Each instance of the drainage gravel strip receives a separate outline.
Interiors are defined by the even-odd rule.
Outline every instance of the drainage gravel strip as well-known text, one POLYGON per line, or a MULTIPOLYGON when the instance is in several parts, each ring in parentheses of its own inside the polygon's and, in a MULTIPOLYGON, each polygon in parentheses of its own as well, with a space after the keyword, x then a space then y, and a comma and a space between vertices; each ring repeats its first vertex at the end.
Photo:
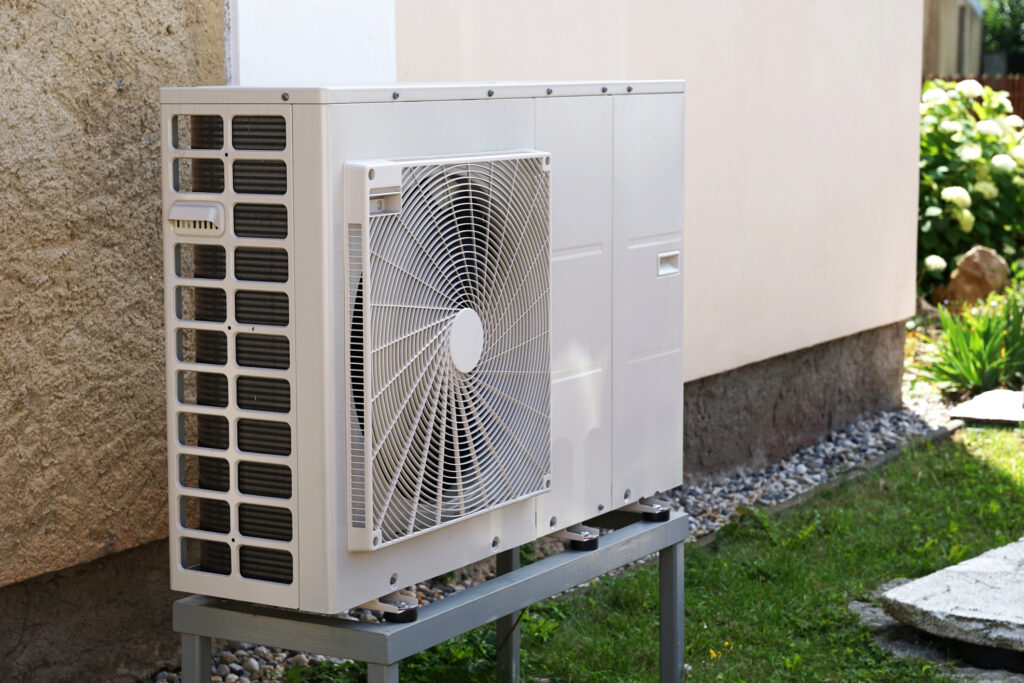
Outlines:
MULTIPOLYGON (((853 478, 898 456, 906 445, 916 441, 940 441, 957 429, 961 423, 949 419, 946 406, 937 392, 927 385, 915 385, 908 374, 903 383, 903 407, 897 410, 877 412, 802 449, 785 459, 758 470, 746 469, 695 485, 680 487, 666 494, 676 509, 685 510, 691 517, 691 540, 704 544, 711 541, 717 531, 735 517, 739 507, 784 508, 799 503, 819 490, 853 478)), ((214 654, 211 660, 211 680, 236 683, 275 679, 290 667, 317 661, 339 662, 343 660, 243 643, 231 643, 229 648, 214 654)), ((414 587, 422 603, 430 603, 471 586, 475 581, 467 579, 453 585, 431 580, 414 587)), ((381 615, 369 610, 353 609, 347 618, 367 622, 378 622, 381 615)), ((173 681, 179 679, 179 673, 162 671, 151 677, 150 681, 173 681)))

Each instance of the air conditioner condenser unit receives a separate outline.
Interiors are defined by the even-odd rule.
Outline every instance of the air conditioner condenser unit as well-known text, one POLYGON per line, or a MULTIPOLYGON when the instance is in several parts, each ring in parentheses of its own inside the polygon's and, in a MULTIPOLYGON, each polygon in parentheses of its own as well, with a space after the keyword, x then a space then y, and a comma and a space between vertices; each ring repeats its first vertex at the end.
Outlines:
POLYGON ((682 370, 683 82, 626 83, 463 84, 280 89, 226 87, 174 88, 162 90, 163 223, 165 254, 171 582, 172 589, 331 615, 672 488, 682 482, 682 370))

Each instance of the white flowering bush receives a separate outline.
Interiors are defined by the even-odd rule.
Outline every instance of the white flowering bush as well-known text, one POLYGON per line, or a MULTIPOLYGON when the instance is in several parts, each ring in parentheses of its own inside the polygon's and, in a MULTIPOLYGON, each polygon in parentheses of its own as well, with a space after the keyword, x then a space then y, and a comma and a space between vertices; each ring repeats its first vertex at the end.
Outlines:
POLYGON ((918 270, 922 289, 927 291, 946 279, 958 256, 976 244, 990 246, 1012 261, 1018 257, 1018 248, 1024 241, 1024 119, 1014 113, 1006 91, 995 91, 971 79, 955 83, 938 80, 925 82, 920 107, 920 173, 918 270))

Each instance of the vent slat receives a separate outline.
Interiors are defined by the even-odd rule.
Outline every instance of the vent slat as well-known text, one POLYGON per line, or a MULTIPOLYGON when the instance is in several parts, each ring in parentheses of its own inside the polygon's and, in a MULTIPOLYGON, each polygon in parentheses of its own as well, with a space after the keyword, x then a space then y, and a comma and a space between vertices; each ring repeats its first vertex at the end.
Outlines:
POLYGON ((281 583, 292 583, 292 558, 290 553, 279 550, 246 546, 241 546, 239 550, 240 572, 243 577, 281 583))
POLYGON ((281 161, 269 160, 236 160, 232 165, 234 190, 238 193, 261 194, 284 194, 287 189, 287 172, 285 163, 281 161))
POLYGON ((288 256, 287 251, 280 249, 266 249, 243 247, 235 250, 235 277, 240 280, 275 282, 286 282, 288 278, 288 256))
POLYGON ((279 336, 244 334, 239 334, 236 338, 236 360, 240 366, 280 369, 287 369, 290 365, 290 345, 287 337, 279 336))
POLYGON ((239 532, 246 536, 287 541, 292 540, 292 515, 290 511, 283 508, 246 504, 242 504, 239 508, 239 532))
POLYGON ((239 377, 237 381, 237 402, 239 408, 250 410, 258 410, 285 413, 289 412, 291 408, 290 395, 290 386, 287 380, 270 378, 248 377, 239 377))
POLYGON ((279 326, 285 326, 289 323, 288 297, 286 293, 272 292, 238 291, 235 296, 235 316, 237 321, 245 324, 279 326))
POLYGON ((224 375, 209 373, 194 373, 196 388, 196 404, 217 407, 226 407, 228 403, 228 390, 227 379, 224 375))
POLYGON ((227 461, 223 459, 199 456, 197 464, 197 488, 218 491, 227 491, 230 485, 229 466, 227 461))
POLYGON ((222 500, 198 499, 199 515, 199 522, 198 527, 200 530, 220 533, 228 533, 230 530, 230 508, 227 502, 222 500))
POLYGON ((238 421, 238 446, 240 450, 257 453, 286 456, 291 454, 291 428, 287 423, 243 419, 238 421))
POLYGON ((280 465, 243 461, 238 464, 238 488, 242 494, 263 496, 287 499, 291 497, 292 488, 290 467, 280 465))
POLYGON ((240 115, 232 118, 232 143, 235 148, 241 150, 283 150, 286 145, 286 128, 284 116, 268 116, 240 115))
POLYGON ((234 207, 234 233, 240 237, 270 239, 283 239, 287 237, 288 223, 287 207, 280 205, 239 204, 234 207))

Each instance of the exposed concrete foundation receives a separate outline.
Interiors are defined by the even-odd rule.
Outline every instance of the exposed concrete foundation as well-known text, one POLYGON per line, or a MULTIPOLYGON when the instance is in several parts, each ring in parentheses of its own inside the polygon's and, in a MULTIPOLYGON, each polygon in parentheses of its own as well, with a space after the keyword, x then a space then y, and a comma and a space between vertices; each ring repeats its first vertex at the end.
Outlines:
POLYGON ((158 541, 102 559, 0 588, 0 681, 41 682, 80 680, 93 681, 127 682, 139 680, 164 667, 176 666, 180 661, 179 642, 172 630, 171 605, 180 595, 169 590, 168 550, 166 541, 158 541))
POLYGON ((894 409, 900 406, 905 328, 902 323, 894 323, 685 384, 684 431, 685 477, 688 482, 734 471, 741 467, 756 468, 772 463, 873 411, 894 409))

